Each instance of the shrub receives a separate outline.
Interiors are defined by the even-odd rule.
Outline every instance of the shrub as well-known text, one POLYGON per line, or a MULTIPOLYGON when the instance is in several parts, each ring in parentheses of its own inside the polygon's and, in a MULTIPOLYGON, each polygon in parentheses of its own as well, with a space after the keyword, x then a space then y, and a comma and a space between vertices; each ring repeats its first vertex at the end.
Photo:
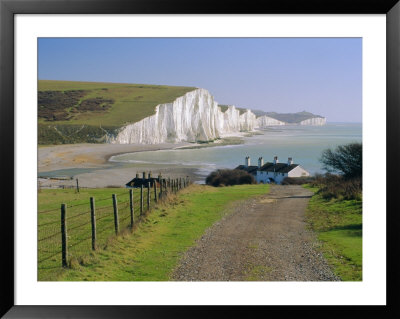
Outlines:
POLYGON ((352 199, 361 199, 362 195, 362 181, 361 177, 352 178, 350 179, 340 175, 334 175, 329 173, 324 175, 316 175, 310 185, 319 187, 319 193, 326 199, 336 198, 349 200, 352 199))
POLYGON ((232 169, 220 169, 211 173, 207 176, 205 181, 207 185, 215 186, 226 186, 246 184, 255 184, 256 182, 254 176, 245 171, 236 169, 230 170, 232 169))

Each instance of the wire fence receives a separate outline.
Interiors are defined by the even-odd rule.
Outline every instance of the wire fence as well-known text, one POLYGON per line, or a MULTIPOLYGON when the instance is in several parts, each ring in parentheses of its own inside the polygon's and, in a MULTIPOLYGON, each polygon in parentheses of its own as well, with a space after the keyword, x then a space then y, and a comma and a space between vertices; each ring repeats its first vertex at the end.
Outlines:
POLYGON ((134 226, 141 221, 142 217, 158 203, 169 196, 188 186, 190 182, 188 178, 170 179, 158 179, 147 183, 139 188, 132 188, 122 193, 97 199, 93 196, 84 203, 62 204, 60 208, 39 211, 38 236, 38 269, 50 269, 70 266, 72 260, 79 260, 93 251, 106 248, 111 238, 128 229, 133 230, 134 226))

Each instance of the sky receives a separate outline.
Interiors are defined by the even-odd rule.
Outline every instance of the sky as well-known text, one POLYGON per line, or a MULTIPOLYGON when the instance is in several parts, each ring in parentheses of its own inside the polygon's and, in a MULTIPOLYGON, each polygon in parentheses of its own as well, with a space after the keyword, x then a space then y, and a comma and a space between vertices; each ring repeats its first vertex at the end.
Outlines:
POLYGON ((38 78, 45 80, 64 80, 190 86, 207 89, 218 103, 257 110, 291 113, 305 110, 326 117, 328 122, 362 122, 362 38, 356 38, 39 38, 38 43, 38 78))

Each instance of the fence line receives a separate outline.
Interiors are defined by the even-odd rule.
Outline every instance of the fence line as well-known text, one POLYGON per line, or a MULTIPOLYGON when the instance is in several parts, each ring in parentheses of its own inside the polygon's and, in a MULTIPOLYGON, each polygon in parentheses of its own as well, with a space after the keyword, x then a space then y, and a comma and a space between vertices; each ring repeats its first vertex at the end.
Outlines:
MULTIPOLYGON (((50 264, 53 268, 61 267, 69 267, 72 258, 79 258, 107 245, 108 239, 126 229, 134 230, 134 225, 142 220, 143 216, 159 203, 164 201, 171 194, 175 194, 190 184, 189 178, 167 179, 158 177, 157 182, 153 181, 153 186, 149 183, 143 187, 132 189, 125 193, 112 194, 110 197, 98 199, 90 197, 87 202, 71 205, 61 204, 61 219, 46 221, 56 216, 49 214, 42 224, 38 224, 38 269, 48 269, 50 264), (100 206, 98 205, 108 199, 112 205, 100 206), (87 204, 88 210, 76 211, 87 204), (146 207, 144 202, 146 199, 146 207)), ((59 208, 38 212, 40 214, 60 212, 59 208)))

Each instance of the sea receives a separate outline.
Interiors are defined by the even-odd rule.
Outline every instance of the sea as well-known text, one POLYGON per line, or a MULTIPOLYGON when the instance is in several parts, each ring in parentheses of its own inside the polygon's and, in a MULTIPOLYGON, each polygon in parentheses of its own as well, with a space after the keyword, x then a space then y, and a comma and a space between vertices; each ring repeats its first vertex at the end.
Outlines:
POLYGON ((229 168, 234 168, 245 162, 245 157, 250 155, 251 165, 257 165, 259 157, 263 157, 264 163, 273 161, 274 156, 278 156, 278 160, 282 163, 287 162, 288 157, 292 157, 295 164, 299 164, 313 175, 317 173, 325 173, 320 160, 322 151, 328 148, 335 148, 339 145, 355 142, 362 142, 362 123, 328 123, 324 126, 278 126, 259 131, 251 137, 244 137, 244 143, 237 145, 229 145, 191 149, 177 149, 130 153, 113 156, 110 160, 116 163, 135 164, 161 164, 196 168, 200 180, 216 169, 229 168))

